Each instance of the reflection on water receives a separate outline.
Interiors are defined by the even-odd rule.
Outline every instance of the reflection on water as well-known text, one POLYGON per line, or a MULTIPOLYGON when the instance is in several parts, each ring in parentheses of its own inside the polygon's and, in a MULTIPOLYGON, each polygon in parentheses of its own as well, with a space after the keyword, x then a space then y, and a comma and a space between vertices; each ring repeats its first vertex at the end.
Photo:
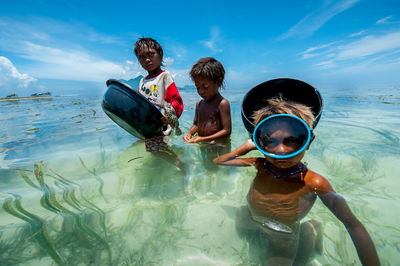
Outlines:
MULTIPOLYGON (((207 147, 184 144, 180 137, 173 137, 171 149, 185 164, 185 172, 162 159, 145 152, 144 144, 117 127, 100 109, 101 97, 65 97, 37 100, 0 102, 0 206, 0 264, 63 265, 89 264, 100 265, 261 265, 266 243, 258 239, 244 239, 236 232, 236 211, 246 203, 245 197, 256 170, 251 168, 231 168, 209 165, 207 159, 212 153, 207 147)), ((381 261, 384 265, 397 265, 400 261, 400 229, 397 224, 400 186, 396 175, 400 170, 400 129, 399 98, 394 91, 360 97, 356 95, 323 95, 325 102, 323 115, 315 132, 316 138, 306 156, 309 167, 328 178, 336 191, 345 197, 355 214, 367 228, 376 245, 381 261)), ((320 220, 324 226, 324 256, 315 258, 323 265, 360 265, 357 254, 345 228, 318 200, 308 217, 320 220)), ((234 148, 249 137, 241 122, 240 105, 244 92, 227 90, 223 93, 232 103, 233 132, 230 143, 234 148)), ((195 91, 183 90, 182 94, 186 108, 181 119, 182 131, 188 130, 192 124, 196 97, 195 91)))

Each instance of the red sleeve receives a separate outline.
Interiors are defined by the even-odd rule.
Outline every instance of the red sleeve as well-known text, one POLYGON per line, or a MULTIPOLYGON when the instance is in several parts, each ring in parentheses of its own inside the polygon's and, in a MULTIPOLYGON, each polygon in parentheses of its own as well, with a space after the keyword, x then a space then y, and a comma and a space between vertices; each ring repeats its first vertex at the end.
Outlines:
POLYGON ((171 104, 175 111, 178 118, 181 116, 183 109, 183 101, 176 86, 174 82, 167 87, 166 92, 164 98, 164 100, 171 104))

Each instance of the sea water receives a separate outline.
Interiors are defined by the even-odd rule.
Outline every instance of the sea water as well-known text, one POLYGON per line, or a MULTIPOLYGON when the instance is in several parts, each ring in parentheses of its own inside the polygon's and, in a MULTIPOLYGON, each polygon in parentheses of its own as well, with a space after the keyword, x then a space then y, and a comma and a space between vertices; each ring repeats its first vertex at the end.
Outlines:
MULTIPOLYGON (((240 265, 262 265, 265 247, 261 239, 241 238, 236 229, 236 210, 246 204, 246 195, 256 171, 252 167, 234 168, 210 165, 197 144, 185 144, 179 136, 171 136, 172 150, 185 164, 184 171, 146 152, 143 143, 114 124, 100 108, 102 95, 54 97, 43 99, 0 102, 0 265, 18 264, 29 265, 240 265)), ((308 167, 326 177, 337 193, 345 198, 353 211, 371 235, 383 265, 398 265, 400 261, 399 191, 400 153, 400 135, 399 88, 381 88, 358 91, 320 89, 325 103, 322 117, 315 131, 316 138, 305 157, 308 167)), ((356 251, 345 228, 319 200, 305 219, 319 219, 324 226, 323 255, 315 257, 311 265, 360 265, 356 251)), ((250 137, 241 122, 241 102, 246 90, 232 90, 228 89, 221 92, 231 103, 233 129, 231 139, 233 149, 250 137)), ((195 103, 199 98, 195 90, 181 90, 185 108, 180 121, 182 131, 187 132, 193 121, 195 103)), ((255 151, 251 155, 262 156, 255 151)))

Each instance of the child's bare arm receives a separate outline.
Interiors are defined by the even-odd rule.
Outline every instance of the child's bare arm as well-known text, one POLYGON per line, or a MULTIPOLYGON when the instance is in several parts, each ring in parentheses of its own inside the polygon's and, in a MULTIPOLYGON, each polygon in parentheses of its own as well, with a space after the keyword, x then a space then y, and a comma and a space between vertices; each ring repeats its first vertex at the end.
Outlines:
POLYGON ((239 147, 232 151, 214 159, 213 162, 216 164, 222 165, 241 166, 254 166, 256 162, 257 158, 236 158, 238 157, 247 154, 249 151, 257 149, 255 145, 251 139, 249 139, 239 147))
POLYGON ((221 137, 231 134, 232 126, 231 118, 230 105, 228 100, 224 99, 223 99, 220 104, 219 107, 221 119, 222 128, 220 132, 222 132, 221 137))
POLYGON ((229 100, 224 99, 220 102, 219 106, 219 110, 221 118, 221 122, 222 126, 221 130, 220 130, 213 134, 208 136, 197 136, 192 138, 187 142, 194 143, 205 141, 209 141, 217 139, 231 134, 231 122, 230 105, 228 101, 229 100))
POLYGON ((344 198, 334 192, 330 192, 325 194, 320 194, 319 197, 322 201, 342 223, 343 223, 352 239, 357 251, 360 260, 363 265, 380 265, 379 259, 374 245, 370 236, 362 224, 354 215, 347 204, 344 198))

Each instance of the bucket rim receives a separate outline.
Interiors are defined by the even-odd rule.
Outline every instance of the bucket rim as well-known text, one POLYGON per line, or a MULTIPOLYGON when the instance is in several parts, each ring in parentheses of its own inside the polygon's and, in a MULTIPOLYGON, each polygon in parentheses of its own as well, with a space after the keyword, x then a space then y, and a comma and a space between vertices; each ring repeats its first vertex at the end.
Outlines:
MULTIPOLYGON (((311 107, 313 111, 315 118, 313 126, 314 129, 316 127, 320 119, 324 105, 324 102, 320 92, 313 86, 301 80, 290 78, 274 78, 276 79, 271 79, 258 84, 250 89, 244 96, 242 100, 241 108, 241 112, 242 120, 244 124, 247 131, 252 134, 255 128, 254 124, 247 116, 244 109, 244 104, 246 100, 251 94, 253 90, 260 87, 265 86, 265 84, 272 84, 276 82, 288 82, 300 84, 310 89, 314 95, 314 97, 318 99, 318 105, 310 106, 309 102, 306 105, 311 107), (316 112, 313 110, 316 109, 316 112)), ((302 100, 298 102, 303 103, 302 100)))

